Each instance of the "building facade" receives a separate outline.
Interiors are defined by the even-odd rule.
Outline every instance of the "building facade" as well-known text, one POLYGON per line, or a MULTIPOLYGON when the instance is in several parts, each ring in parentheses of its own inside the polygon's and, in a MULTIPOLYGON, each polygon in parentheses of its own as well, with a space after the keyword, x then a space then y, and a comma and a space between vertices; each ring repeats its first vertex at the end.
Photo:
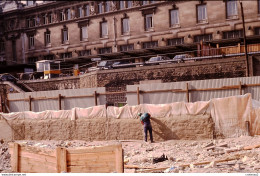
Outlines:
MULTIPOLYGON (((60 60, 66 63, 91 63, 91 58, 101 57, 103 59, 109 59, 130 58, 138 62, 148 58, 153 55, 162 54, 173 56, 177 53, 187 51, 196 50, 199 43, 205 42, 212 46, 217 47, 232 45, 243 44, 243 25, 241 15, 241 9, 239 1, 234 0, 212 1, 201 0, 195 1, 155 1, 151 0, 147 1, 32 1, 1 1, 0 20, 0 68, 7 68, 16 65, 23 65, 22 69, 35 65, 35 62, 41 60, 60 60)), ((249 43, 257 43, 260 35, 260 0, 254 0, 250 1, 242 1, 244 10, 246 35, 249 43)))

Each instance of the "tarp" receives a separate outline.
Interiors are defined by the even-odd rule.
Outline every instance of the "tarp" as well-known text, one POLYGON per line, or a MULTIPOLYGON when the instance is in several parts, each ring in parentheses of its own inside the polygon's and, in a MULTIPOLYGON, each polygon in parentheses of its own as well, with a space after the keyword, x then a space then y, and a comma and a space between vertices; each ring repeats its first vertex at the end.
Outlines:
POLYGON ((221 133, 223 136, 228 137, 236 137, 247 134, 245 122, 249 121, 252 108, 251 94, 247 94, 245 95, 237 96, 233 96, 225 98, 220 98, 212 99, 211 102, 211 116, 215 124, 215 128, 216 132, 221 133))
POLYGON ((70 110, 55 111, 51 110, 40 112, 33 112, 29 111, 12 113, 7 114, 1 113, 0 116, 6 120, 21 119, 62 119, 64 118, 74 120, 78 119, 109 118, 115 118, 119 119, 130 118, 137 119, 139 112, 149 112, 153 118, 171 118, 172 116, 193 115, 210 114, 215 124, 215 131, 219 134, 225 137, 234 137, 247 134, 247 131, 245 123, 247 120, 250 124, 250 131, 252 135, 256 134, 260 134, 260 103, 255 101, 252 104, 251 94, 245 94, 245 95, 211 99, 210 101, 201 101, 193 103, 177 102, 169 104, 161 104, 157 105, 153 104, 144 104, 133 106, 126 105, 123 107, 118 107, 110 106, 106 108, 105 105, 95 106, 88 108, 80 108, 76 107, 70 110))

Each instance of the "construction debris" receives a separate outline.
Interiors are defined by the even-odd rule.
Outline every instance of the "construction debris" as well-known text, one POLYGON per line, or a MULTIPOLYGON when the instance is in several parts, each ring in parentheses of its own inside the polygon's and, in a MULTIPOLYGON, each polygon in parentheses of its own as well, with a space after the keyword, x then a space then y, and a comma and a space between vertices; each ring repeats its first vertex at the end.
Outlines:
POLYGON ((160 162, 162 162, 166 160, 168 160, 167 156, 166 156, 163 154, 162 156, 157 158, 153 158, 153 164, 160 162))
MULTIPOLYGON (((242 136, 237 138, 217 139, 215 141, 211 140, 190 141, 186 140, 171 140, 163 142, 148 143, 138 140, 121 142, 124 150, 124 172, 129 173, 209 173, 213 172, 220 173, 230 173, 235 172, 256 173, 260 173, 260 148, 259 146, 260 136, 251 137, 249 136, 242 136), (153 162, 153 159, 158 159, 160 158, 164 158, 164 160, 160 162, 153 162), (210 147, 215 147, 210 150, 206 149, 210 147), (160 157, 158 157, 158 154, 165 154, 160 157)), ((90 142, 86 141, 79 141, 75 140, 71 141, 54 141, 50 140, 48 141, 18 141, 26 143, 26 145, 53 148, 60 146, 68 148, 73 147, 85 147, 105 145, 109 145, 119 141, 94 141, 90 142)), ((10 156, 8 152, 8 147, 7 142, 0 139, 0 172, 11 172, 10 168, 10 156)))

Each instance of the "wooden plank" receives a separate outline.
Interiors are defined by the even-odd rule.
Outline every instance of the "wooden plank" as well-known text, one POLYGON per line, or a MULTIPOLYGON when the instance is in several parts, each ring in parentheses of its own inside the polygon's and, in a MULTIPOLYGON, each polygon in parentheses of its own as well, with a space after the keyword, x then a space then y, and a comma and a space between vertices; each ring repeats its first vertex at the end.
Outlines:
POLYGON ((29 111, 32 111, 32 99, 30 95, 29 98, 29 111))
POLYGON ((154 167, 143 167, 135 165, 124 165, 124 168, 127 169, 154 169, 154 167))
POLYGON ((19 153, 19 157, 23 157, 34 160, 38 162, 47 162, 53 165, 56 165, 56 157, 45 155, 37 154, 22 150, 20 150, 19 153))
POLYGON ((187 102, 189 102, 189 85, 190 84, 186 83, 186 94, 187 102))
POLYGON ((110 161, 115 158, 115 153, 113 152, 102 152, 98 153, 84 153, 72 154, 68 153, 67 156, 68 163, 73 164, 75 164, 72 162, 76 162, 81 160, 84 161, 84 160, 87 161, 98 161, 96 160, 110 161))
POLYGON ((116 172, 119 173, 123 173, 124 171, 124 163, 122 145, 115 148, 115 156, 116 172))
POLYGON ((76 166, 72 166, 68 167, 68 172, 75 173, 109 173, 116 172, 115 168, 102 167, 96 168, 98 167, 92 167, 76 166))
POLYGON ((61 103, 61 101, 62 97, 60 93, 58 96, 58 100, 59 110, 62 110, 61 103))
MULTIPOLYGON (((67 162, 67 167, 74 166, 78 166, 93 167, 108 167, 115 168, 115 162, 113 162, 113 160, 109 159, 111 160, 105 160, 107 161, 101 160, 95 160, 97 161, 93 160, 95 161, 89 160, 83 160, 71 161, 67 162)), ((113 158, 114 159, 115 161, 115 158, 113 158)))
POLYGON ((19 172, 19 144, 17 143, 11 143, 13 144, 9 144, 13 146, 12 149, 13 153, 12 151, 11 159, 11 163, 12 171, 17 172, 19 172))
POLYGON ((32 146, 20 145, 21 151, 28 151, 26 152, 42 155, 44 155, 56 157, 56 151, 52 149, 39 147, 32 146))
POLYGON ((56 169, 55 165, 47 165, 47 163, 36 162, 33 160, 31 160, 27 158, 21 158, 21 162, 19 166, 19 168, 20 172, 27 173, 55 173, 56 171, 56 169))
POLYGON ((56 150, 56 155, 57 163, 56 167, 57 169, 57 173, 66 172, 67 172, 67 163, 66 150, 65 148, 57 147, 56 150))
MULTIPOLYGON (((241 155, 234 155, 236 156, 232 156, 224 159, 216 160, 214 160, 216 163, 229 161, 234 160, 241 159, 239 158, 243 155, 239 156, 241 155)), ((203 165, 208 164, 212 162, 212 159, 211 161, 207 161, 195 163, 191 163, 194 165, 203 165)), ((187 167, 191 165, 192 164, 183 164, 185 165, 181 165, 179 166, 186 167, 187 167)))
POLYGON ((122 144, 118 144, 116 145, 103 146, 89 147, 79 148, 67 149, 67 153, 70 154, 78 154, 89 153, 87 152, 92 153, 107 152, 112 152, 115 150, 113 149, 120 145, 122 144))
POLYGON ((142 172, 148 172, 159 171, 164 170, 169 168, 170 167, 165 167, 163 168, 156 168, 143 170, 142 172))
POLYGON ((208 91, 223 90, 238 89, 239 89, 239 85, 236 85, 232 86, 225 86, 218 88, 213 88, 199 89, 189 89, 189 91, 208 91))
POLYGON ((260 84, 245 84, 242 86, 247 87, 253 87, 260 86, 260 84))
POLYGON ((250 136, 250 122, 249 121, 245 121, 245 124, 247 135, 250 136))
POLYGON ((94 93, 95 105, 96 107, 98 105, 97 100, 97 92, 95 90, 94 93))
POLYGON ((259 148, 260 146, 260 144, 256 144, 258 145, 253 145, 244 147, 243 149, 246 150, 251 150, 255 148, 259 148))
POLYGON ((20 163, 26 162, 27 163, 38 164, 36 165, 50 167, 54 169, 55 171, 56 169, 56 162, 52 163, 54 162, 50 162, 46 160, 45 162, 44 160, 37 158, 31 158, 30 156, 30 158, 23 156, 19 156, 20 163))
POLYGON ((140 94, 139 87, 137 87, 137 105, 140 105, 140 94))
POLYGON ((241 96, 242 94, 242 84, 240 80, 239 85, 239 92, 241 96))
POLYGON ((94 97, 93 93, 92 95, 88 95, 74 96, 62 96, 65 98, 83 98, 90 97, 94 97))

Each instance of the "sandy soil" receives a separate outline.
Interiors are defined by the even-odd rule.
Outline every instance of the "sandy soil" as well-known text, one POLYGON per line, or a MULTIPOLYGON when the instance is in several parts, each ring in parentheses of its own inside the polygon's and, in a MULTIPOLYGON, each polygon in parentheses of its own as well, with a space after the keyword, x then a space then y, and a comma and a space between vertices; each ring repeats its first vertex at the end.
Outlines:
MULTIPOLYGON (((238 172, 251 173, 260 173, 260 148, 256 148, 245 151, 244 146, 260 145, 260 136, 251 137, 249 136, 240 136, 242 137, 213 140, 187 141, 183 140, 173 140, 162 142, 151 143, 142 141, 95 141, 91 142, 83 141, 16 141, 25 143, 28 145, 34 145, 51 148, 55 148, 58 146, 66 147, 95 146, 108 145, 121 142, 124 150, 125 170, 126 173, 142 172, 164 172, 187 173, 234 173, 238 172), (156 163, 153 163, 153 159, 156 158, 161 157, 163 154, 167 156, 168 160, 156 163), (203 164, 197 164, 201 162, 206 162, 203 164), (132 166, 132 170, 128 168, 132 166), (217 162, 221 160, 223 162, 217 162), (144 169, 149 168, 151 169, 144 169)), ((10 161, 10 156, 8 152, 8 143, 0 139, 0 172, 11 172, 10 161)))

